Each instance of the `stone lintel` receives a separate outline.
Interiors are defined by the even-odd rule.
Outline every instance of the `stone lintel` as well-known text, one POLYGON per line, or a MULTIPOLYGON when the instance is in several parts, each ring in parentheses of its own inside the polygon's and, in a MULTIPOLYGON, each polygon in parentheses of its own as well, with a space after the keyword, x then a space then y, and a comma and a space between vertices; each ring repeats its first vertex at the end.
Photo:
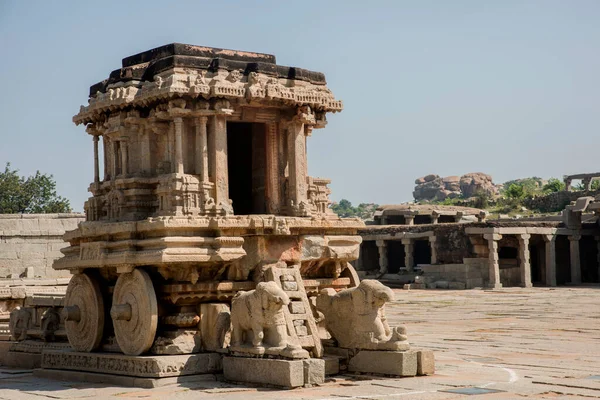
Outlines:
POLYGON ((483 235, 485 240, 492 241, 497 241, 502 239, 502 235, 497 233, 489 233, 483 235))

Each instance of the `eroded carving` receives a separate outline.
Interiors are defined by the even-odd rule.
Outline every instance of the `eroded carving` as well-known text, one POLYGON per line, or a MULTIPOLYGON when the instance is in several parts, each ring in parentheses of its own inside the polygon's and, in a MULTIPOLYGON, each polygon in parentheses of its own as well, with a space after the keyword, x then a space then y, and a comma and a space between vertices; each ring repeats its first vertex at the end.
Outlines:
POLYGON ((363 280, 356 288, 348 289, 337 292, 331 288, 322 290, 317 298, 316 305, 318 310, 324 314, 327 329, 337 341, 340 347, 352 349, 379 350, 393 350, 397 351, 409 349, 409 344, 404 327, 390 328, 387 322, 384 309, 385 303, 394 300, 393 291, 376 280, 363 280))

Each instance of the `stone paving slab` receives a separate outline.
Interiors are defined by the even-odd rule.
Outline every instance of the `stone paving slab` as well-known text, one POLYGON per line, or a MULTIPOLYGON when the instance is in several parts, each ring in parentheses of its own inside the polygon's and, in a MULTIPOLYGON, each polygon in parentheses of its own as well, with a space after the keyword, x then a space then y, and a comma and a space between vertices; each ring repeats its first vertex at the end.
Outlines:
POLYGON ((22 400, 103 398, 110 399, 127 399, 132 398, 181 400, 194 399, 336 399, 485 399, 533 399, 600 398, 600 380, 589 378, 600 375, 600 316, 598 305, 600 288, 563 287, 554 289, 540 288, 508 288, 495 291, 469 290, 465 291, 427 290, 396 291, 397 300, 387 308, 386 313, 391 325, 405 324, 412 346, 435 350, 436 374, 431 376, 397 379, 348 374, 327 379, 324 385, 307 388, 288 390, 235 385, 220 381, 185 383, 151 389, 141 389, 40 379, 27 372, 8 376, 0 371, 0 399, 22 400), (502 390, 496 393, 469 395, 445 392, 462 388, 476 388, 502 390))

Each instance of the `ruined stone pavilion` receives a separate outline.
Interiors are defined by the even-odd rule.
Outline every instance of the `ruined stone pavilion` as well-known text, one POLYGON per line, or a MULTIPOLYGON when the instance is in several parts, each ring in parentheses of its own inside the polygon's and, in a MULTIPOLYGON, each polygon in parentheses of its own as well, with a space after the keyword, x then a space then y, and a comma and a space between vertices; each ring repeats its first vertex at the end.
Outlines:
POLYGON ((389 328, 383 315, 384 303, 393 299, 393 293, 377 281, 360 281, 349 262, 358 258, 361 239, 356 232, 365 225, 358 219, 340 219, 329 210, 329 180, 307 176, 306 142, 313 130, 326 127, 326 113, 342 111, 342 103, 328 90, 323 73, 278 65, 273 55, 178 44, 171 44, 125 58, 120 69, 113 71, 108 79, 90 87, 89 105, 83 106, 72 121, 84 126, 93 139, 94 179, 88 190, 93 194, 85 204, 86 220, 64 236, 70 245, 52 268, 72 272, 62 315, 72 352, 44 351, 41 370, 51 377, 54 371, 71 370, 124 375, 147 379, 223 371, 226 379, 293 387, 323 382, 325 371, 324 352, 344 353, 351 370, 404 376, 417 374, 418 358, 420 375, 433 372, 432 353, 411 350, 403 327, 389 328), (363 317, 333 322, 343 312, 355 309, 363 317), (373 360, 381 355, 390 361, 372 371, 373 360), (344 337, 355 329, 357 338, 344 337))

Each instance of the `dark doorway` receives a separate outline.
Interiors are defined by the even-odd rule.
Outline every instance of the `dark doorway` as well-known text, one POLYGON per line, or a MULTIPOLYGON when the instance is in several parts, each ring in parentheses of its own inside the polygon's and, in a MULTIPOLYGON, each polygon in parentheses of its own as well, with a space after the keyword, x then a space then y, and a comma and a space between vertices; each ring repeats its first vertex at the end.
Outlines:
POLYGON ((385 223, 388 225, 402 225, 406 223, 405 220, 404 216, 400 215, 388 215, 390 216, 385 216, 387 222, 385 223))
POLYGON ((405 267, 405 255, 404 246, 400 240, 387 240, 388 269, 388 273, 399 273, 400 269, 405 267))
POLYGON ((596 240, 593 236, 582 236, 580 242, 580 252, 582 280, 583 283, 593 283, 600 282, 598 278, 598 248, 596 240))
POLYGON ((379 271, 380 268, 379 263, 379 250, 374 240, 370 240, 368 241, 363 241, 361 245, 360 256, 360 270, 365 271, 379 271))
POLYGON ((266 145, 265 124, 255 123, 227 122, 227 129, 229 196, 233 203, 234 214, 238 215, 259 214, 266 214, 265 186, 266 166, 266 145))
POLYGON ((431 264, 431 249, 429 240, 415 240, 414 245, 414 265, 425 264, 431 264))
POLYGON ((570 261, 570 243, 566 235, 558 235, 555 242, 556 254, 556 279, 557 285, 564 285, 567 283, 571 282, 570 261))
POLYGON ((529 243, 530 259, 531 275, 531 279, 532 283, 537 284, 543 284, 547 282, 546 277, 545 264, 546 266, 545 253, 545 243, 542 238, 538 235, 532 235, 529 243))
POLYGON ((456 218, 452 215, 440 215, 438 218, 438 223, 452 223, 456 222, 456 218))
POLYGON ((426 224, 431 224, 432 220, 431 221, 431 216, 427 215, 416 215, 414 219, 414 223, 415 225, 426 224))

